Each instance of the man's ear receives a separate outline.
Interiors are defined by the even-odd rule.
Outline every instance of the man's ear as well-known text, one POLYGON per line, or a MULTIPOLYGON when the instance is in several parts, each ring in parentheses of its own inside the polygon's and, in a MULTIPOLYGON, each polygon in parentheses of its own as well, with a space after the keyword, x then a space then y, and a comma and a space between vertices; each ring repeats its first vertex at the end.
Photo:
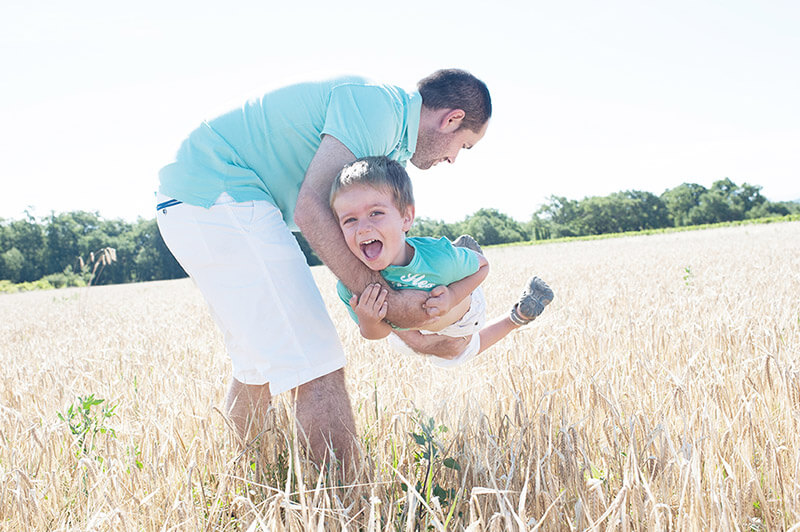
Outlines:
POLYGON ((442 115, 439 125, 439 128, 442 133, 452 133, 458 130, 461 126, 462 121, 465 117, 465 112, 461 109, 451 109, 442 115))
POLYGON ((408 205, 405 212, 403 219, 403 232, 408 232, 412 226, 415 216, 415 205, 408 205))

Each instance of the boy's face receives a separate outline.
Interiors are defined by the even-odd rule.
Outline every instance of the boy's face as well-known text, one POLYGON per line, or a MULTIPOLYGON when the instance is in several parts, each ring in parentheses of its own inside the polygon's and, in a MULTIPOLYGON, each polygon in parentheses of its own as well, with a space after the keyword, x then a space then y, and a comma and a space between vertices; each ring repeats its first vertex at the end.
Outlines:
POLYGON ((403 213, 398 210, 389 191, 365 185, 355 185, 339 191, 334 199, 333 208, 348 247, 355 256, 371 269, 377 271, 385 269, 388 265, 406 265, 410 261, 411 255, 409 247, 405 241, 405 234, 411 227, 414 216, 414 206, 408 206, 403 213))

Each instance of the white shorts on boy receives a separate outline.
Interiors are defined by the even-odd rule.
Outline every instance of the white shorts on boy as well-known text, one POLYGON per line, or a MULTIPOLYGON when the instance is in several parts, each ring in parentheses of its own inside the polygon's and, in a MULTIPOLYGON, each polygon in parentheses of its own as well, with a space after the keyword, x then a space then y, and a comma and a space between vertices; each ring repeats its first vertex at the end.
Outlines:
MULTIPOLYGON (((227 351, 232 361, 234 379, 246 384, 269 384, 271 394, 276 395, 344 367, 346 360, 339 338, 301 250, 278 209, 268 201, 236 202, 224 192, 213 206, 206 208, 181 203, 158 211, 157 222, 163 238, 176 259, 192 278, 205 298, 216 322, 223 334, 227 351)), ((158 204, 170 199, 158 193, 158 204)))
MULTIPOLYGON (((470 341, 463 351, 455 358, 449 359, 433 356, 427 356, 431 363, 437 366, 447 368, 460 365, 475 357, 480 349, 480 338, 478 334, 485 324, 486 308, 485 297, 482 288, 479 287, 471 293, 471 302, 469 310, 456 322, 442 330, 436 332, 420 330, 421 334, 431 335, 435 334, 453 337, 466 337, 471 335, 470 341)), ((410 355, 420 355, 412 349, 396 334, 391 333, 388 338, 390 344, 398 353, 410 355)))

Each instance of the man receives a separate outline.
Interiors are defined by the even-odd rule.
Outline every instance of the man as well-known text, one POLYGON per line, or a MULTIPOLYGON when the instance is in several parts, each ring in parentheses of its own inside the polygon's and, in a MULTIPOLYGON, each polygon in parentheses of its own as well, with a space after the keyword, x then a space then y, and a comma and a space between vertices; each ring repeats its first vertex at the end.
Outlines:
MULTIPOLYGON (((233 364, 233 376, 226 400, 226 408, 240 435, 246 438, 251 425, 258 429, 273 395, 290 390, 296 401, 297 422, 308 440, 312 458, 321 463, 332 448, 337 458, 349 465, 354 452, 354 420, 344 381, 345 355, 304 258, 290 231, 298 227, 320 258, 353 293, 359 294, 368 284, 386 282, 349 252, 328 203, 333 178, 347 164, 362 156, 383 155, 425 170, 441 162, 454 163, 460 150, 470 148, 484 136, 491 113, 490 95, 484 83, 465 71, 443 69, 420 81, 415 92, 352 77, 295 85, 273 91, 213 120, 203 122, 182 144, 173 162, 161 169, 157 220, 165 242, 203 294, 220 329, 233 364)), ((426 309, 427 293, 407 289, 402 292, 390 291, 388 320, 402 327, 418 326, 436 315, 436 309, 426 309)), ((400 333, 407 344, 423 354, 432 348, 457 355, 465 347, 462 339, 427 338, 416 331, 400 333)))

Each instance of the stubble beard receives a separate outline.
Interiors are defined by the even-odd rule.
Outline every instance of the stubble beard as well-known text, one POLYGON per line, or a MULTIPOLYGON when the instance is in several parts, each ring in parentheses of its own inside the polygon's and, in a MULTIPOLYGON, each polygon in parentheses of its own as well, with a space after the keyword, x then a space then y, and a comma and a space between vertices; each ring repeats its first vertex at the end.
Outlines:
POLYGON ((426 170, 430 168, 439 160, 447 145, 448 141, 447 136, 441 133, 419 130, 416 149, 410 160, 413 165, 419 169, 426 170))

